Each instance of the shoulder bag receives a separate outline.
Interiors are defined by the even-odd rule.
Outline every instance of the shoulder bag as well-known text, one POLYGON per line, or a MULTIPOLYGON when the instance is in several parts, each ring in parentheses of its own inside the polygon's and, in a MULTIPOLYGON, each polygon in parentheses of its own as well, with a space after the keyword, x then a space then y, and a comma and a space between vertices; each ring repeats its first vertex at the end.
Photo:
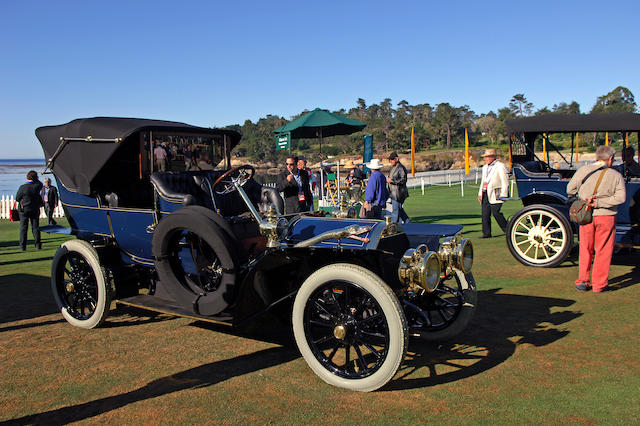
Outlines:
POLYGON ((16 222, 20 221, 19 213, 18 208, 18 203, 16 202, 14 202, 14 204, 13 208, 10 209, 10 222, 16 222))
MULTIPOLYGON (((571 204, 569 212, 570 217, 571 221, 576 223, 580 225, 583 225, 591 223, 593 218, 593 208, 587 204, 587 201, 580 198, 578 198, 571 204)), ((605 168, 600 174, 596 185, 594 189, 592 197, 596 195, 598 188, 607 169, 605 168)), ((582 185, 590 175, 595 172, 591 172, 582 182, 582 185)))

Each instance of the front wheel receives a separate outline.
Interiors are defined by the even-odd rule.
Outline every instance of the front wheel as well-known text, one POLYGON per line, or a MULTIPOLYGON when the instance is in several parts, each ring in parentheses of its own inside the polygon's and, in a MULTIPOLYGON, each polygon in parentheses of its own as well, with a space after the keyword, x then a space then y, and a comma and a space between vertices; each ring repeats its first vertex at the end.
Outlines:
POLYGON ((335 264, 326 266, 313 273, 302 285, 295 299, 293 310, 293 329, 296 342, 301 353, 313 371, 323 380, 332 385, 358 391, 373 391, 385 385, 395 375, 403 360, 407 349, 407 324, 398 299, 387 285, 377 275, 362 267, 350 264, 335 264))
POLYGON ((466 273, 454 268, 454 273, 450 280, 441 283, 436 290, 431 293, 416 294, 412 297, 408 297, 402 300, 405 310, 411 336, 427 341, 446 341, 458 335, 468 326, 475 314, 477 302, 477 288, 473 276, 470 272, 466 273))
POLYGON ((100 325, 108 315, 111 302, 112 291, 109 281, 101 264, 96 250, 88 243, 82 240, 70 240, 61 245, 54 256, 52 264, 52 291, 57 304, 64 318, 71 324, 80 328, 91 329, 100 325))
POLYGON ((513 256, 524 265, 538 267, 553 267, 565 260, 571 250, 573 241, 573 230, 566 216, 558 210, 550 206, 535 204, 526 207, 519 211, 510 219, 506 235, 508 248, 513 256))

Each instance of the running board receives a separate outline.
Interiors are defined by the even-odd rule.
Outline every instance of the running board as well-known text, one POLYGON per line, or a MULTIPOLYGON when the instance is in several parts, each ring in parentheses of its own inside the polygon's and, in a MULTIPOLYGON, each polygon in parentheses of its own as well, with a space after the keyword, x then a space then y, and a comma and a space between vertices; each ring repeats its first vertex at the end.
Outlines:
POLYGON ((636 249, 640 249, 640 245, 636 245, 623 243, 616 243, 615 246, 617 248, 623 248, 636 249))
POLYGON ((130 297, 116 300, 117 305, 123 305, 145 310, 152 311, 168 315, 188 318, 193 320, 202 321, 228 326, 234 326, 231 322, 232 317, 228 316, 221 316, 211 317, 198 315, 178 305, 173 301, 162 299, 156 296, 144 295, 137 295, 130 297))

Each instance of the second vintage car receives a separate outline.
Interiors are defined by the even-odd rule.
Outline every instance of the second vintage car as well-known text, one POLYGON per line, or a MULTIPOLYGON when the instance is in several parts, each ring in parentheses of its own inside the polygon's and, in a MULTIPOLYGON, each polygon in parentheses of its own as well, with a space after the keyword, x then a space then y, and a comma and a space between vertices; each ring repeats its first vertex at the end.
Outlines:
MULTIPOLYGON (((509 135, 513 172, 523 207, 511 217, 506 235, 507 245, 513 256, 523 264, 536 267, 553 267, 566 260, 575 244, 574 240, 578 235, 577 226, 569 221, 569 206, 571 200, 566 191, 567 185, 577 168, 576 164, 579 139, 582 132, 584 145, 585 133, 621 134, 625 145, 629 145, 629 133, 640 131, 640 115, 632 113, 612 113, 608 114, 549 114, 519 119, 507 120, 506 124, 509 135), (550 141, 552 134, 566 134, 571 140, 571 152, 564 154, 550 141), (539 152, 543 146, 550 152, 555 150, 561 159, 557 164, 552 164, 549 156, 541 159, 535 152, 536 144, 539 152)), ((621 248, 640 248, 640 177, 629 172, 624 163, 617 166, 625 179, 627 200, 617 208, 616 245, 621 248)))

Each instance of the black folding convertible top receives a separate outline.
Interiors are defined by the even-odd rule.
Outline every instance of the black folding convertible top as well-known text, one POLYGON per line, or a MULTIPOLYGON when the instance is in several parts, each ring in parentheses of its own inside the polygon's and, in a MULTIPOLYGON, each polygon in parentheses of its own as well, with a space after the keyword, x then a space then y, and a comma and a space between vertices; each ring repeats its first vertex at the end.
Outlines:
POLYGON ((142 131, 172 132, 182 134, 227 136, 230 144, 229 151, 241 140, 241 134, 236 131, 192 126, 184 123, 167 121, 131 118, 96 117, 75 120, 62 125, 39 127, 35 132, 41 144, 47 161, 56 153, 64 139, 69 140, 56 157, 52 167, 54 173, 68 189, 87 195, 91 193, 90 183, 106 163, 123 143, 139 143, 139 140, 127 141, 127 137, 142 131))
POLYGON ((640 114, 630 113, 582 114, 566 114, 553 113, 517 119, 506 120, 505 124, 509 134, 518 133, 543 133, 564 132, 568 133, 575 132, 593 132, 622 131, 631 132, 640 130, 640 114))

